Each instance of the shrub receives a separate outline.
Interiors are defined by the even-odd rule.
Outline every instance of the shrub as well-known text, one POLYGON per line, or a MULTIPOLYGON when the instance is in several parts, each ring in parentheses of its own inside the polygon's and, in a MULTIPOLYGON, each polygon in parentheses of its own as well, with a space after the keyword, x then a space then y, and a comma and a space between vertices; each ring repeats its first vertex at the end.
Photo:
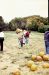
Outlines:
POLYGON ((34 21, 31 22, 33 23, 26 25, 26 29, 27 28, 30 30, 37 31, 38 29, 37 23, 34 21))
POLYGON ((49 25, 42 25, 44 26, 39 26, 38 28, 38 32, 41 32, 42 33, 48 30, 49 26, 49 25))
POLYGON ((13 31, 16 30, 16 26, 12 23, 10 21, 9 25, 9 29, 13 31))
POLYGON ((44 25, 44 30, 47 31, 49 27, 49 25, 44 25))
POLYGON ((44 33, 45 31, 44 27, 43 26, 39 26, 38 28, 38 32, 44 33))

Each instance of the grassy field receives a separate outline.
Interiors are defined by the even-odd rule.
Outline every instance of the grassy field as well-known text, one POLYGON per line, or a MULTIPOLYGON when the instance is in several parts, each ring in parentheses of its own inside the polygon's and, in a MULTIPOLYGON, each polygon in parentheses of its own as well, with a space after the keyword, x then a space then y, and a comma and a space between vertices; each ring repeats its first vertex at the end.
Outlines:
POLYGON ((4 48, 4 51, 1 53, 0 51, 0 75, 10 75, 10 73, 14 71, 18 68, 21 72, 21 75, 49 75, 49 69, 43 69, 41 66, 43 62, 44 64, 43 60, 42 62, 35 62, 35 65, 36 63, 39 67, 39 70, 38 70, 34 72, 30 71, 29 67, 28 69, 27 66, 24 65, 28 62, 27 61, 31 59, 31 55, 33 54, 37 54, 41 51, 45 51, 44 38, 44 34, 43 33, 31 32, 29 39, 29 44, 28 45, 24 45, 23 48, 19 49, 18 35, 19 36, 23 33, 15 34, 17 33, 10 31, 12 32, 8 31, 8 32, 4 32, 5 34, 4 48))

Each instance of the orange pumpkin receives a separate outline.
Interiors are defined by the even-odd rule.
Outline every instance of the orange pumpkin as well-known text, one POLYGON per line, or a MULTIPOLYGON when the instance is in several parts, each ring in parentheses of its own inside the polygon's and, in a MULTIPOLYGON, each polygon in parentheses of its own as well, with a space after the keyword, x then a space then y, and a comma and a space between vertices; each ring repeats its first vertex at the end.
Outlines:
POLYGON ((49 55, 44 55, 43 58, 43 60, 48 61, 49 59, 49 55))
POLYGON ((39 56, 43 57, 45 53, 42 51, 39 53, 39 56))
POLYGON ((43 66, 43 68, 49 68, 49 63, 44 63, 43 66))
POLYGON ((32 60, 36 60, 36 55, 32 55, 31 59, 32 57, 32 60))
POLYGON ((31 67, 32 72, 33 71, 36 71, 37 69, 37 65, 33 64, 31 67))
POLYGON ((27 63, 27 66, 30 67, 31 67, 34 62, 31 60, 30 59, 27 63))
POLYGON ((42 57, 41 56, 37 56, 36 59, 38 61, 42 61, 42 57))
POLYGON ((20 70, 17 69, 15 72, 12 72, 12 75, 21 75, 20 70))

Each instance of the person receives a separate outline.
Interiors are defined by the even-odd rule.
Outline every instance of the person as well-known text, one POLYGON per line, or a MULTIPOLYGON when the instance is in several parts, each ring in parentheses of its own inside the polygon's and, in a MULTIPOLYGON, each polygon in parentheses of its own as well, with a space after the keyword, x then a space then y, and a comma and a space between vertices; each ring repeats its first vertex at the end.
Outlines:
POLYGON ((0 41, 1 51, 3 51, 3 44, 4 38, 4 34, 1 27, 0 28, 0 41))
POLYGON ((45 43, 46 53, 49 54, 49 27, 48 30, 45 32, 44 37, 45 43))
POLYGON ((29 40, 29 36, 30 32, 29 31, 25 31, 24 34, 25 40, 26 38, 25 43, 28 44, 29 40))
POLYGON ((23 35, 18 38, 19 40, 19 45, 20 47, 18 48, 23 47, 23 35))
POLYGON ((26 39, 23 34, 23 45, 25 45, 26 39))

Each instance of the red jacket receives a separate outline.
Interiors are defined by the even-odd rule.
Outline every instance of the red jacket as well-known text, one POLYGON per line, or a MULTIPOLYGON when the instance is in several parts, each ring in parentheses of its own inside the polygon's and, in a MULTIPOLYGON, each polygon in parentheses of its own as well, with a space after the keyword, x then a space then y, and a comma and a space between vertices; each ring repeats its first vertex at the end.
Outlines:
POLYGON ((25 37, 29 37, 29 32, 27 31, 25 35, 25 37))

